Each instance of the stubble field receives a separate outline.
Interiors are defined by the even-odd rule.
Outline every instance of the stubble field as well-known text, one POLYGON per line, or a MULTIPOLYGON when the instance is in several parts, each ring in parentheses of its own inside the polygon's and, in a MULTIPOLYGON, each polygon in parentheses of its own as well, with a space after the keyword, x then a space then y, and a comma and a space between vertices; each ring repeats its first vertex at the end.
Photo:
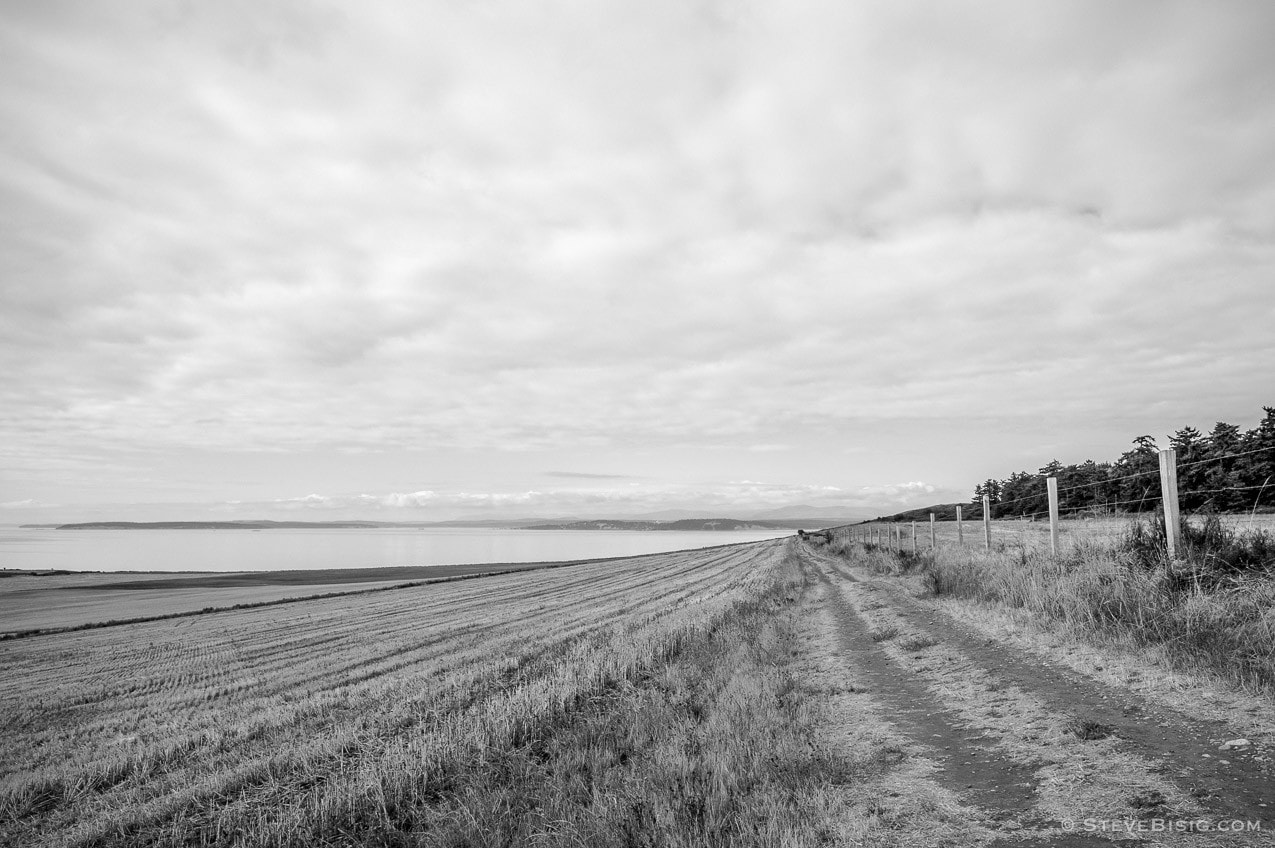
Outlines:
MULTIPOLYGON (((1202 656, 1156 645, 1149 629, 1058 615, 1115 597, 1130 605, 1150 584, 1098 538, 1057 559, 1003 531, 992 554, 948 543, 920 556, 847 540, 781 540, 617 560, 18 639, 1 643, 0 844, 47 846, 227 845, 232 846, 930 846, 1099 845, 1122 839, 1196 847, 1270 844, 1275 702, 1202 656)), ((1203 601, 1187 597, 1194 622, 1203 601)))
MULTIPOLYGON (((533 837, 573 845, 586 832, 685 833, 690 840, 747 824, 736 814, 767 781, 741 793, 713 789, 722 772, 688 760, 674 731, 679 722, 707 710, 725 687, 783 687, 764 660, 743 657, 775 640, 776 611, 786 600, 783 541, 648 557, 22 639, 0 645, 0 667, 7 685, 2 704, 7 723, 0 747, 0 843, 25 845, 260 844, 511 844, 533 837), (748 619, 748 638, 722 638, 748 619), (718 798, 723 809, 704 808, 705 798, 718 798), (722 666, 718 653, 741 655, 722 666)), ((745 713, 782 709, 782 696, 735 695, 745 713)), ((775 754, 736 746, 719 764, 733 772, 736 758, 767 758, 775 754)), ((772 719, 775 741, 800 731, 801 721, 772 719)))

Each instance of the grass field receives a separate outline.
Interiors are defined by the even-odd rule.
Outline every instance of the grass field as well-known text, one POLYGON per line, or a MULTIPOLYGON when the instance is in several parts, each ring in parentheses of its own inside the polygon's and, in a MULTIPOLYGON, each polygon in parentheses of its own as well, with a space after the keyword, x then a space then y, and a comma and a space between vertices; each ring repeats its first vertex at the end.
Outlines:
POLYGON ((668 844, 697 844, 756 829, 808 831, 811 812, 792 793, 819 776, 791 683, 782 673, 782 607, 793 599, 782 541, 579 566, 17 640, 0 645, 4 679, 23 681, 2 696, 7 725, 0 748, 0 843, 29 845, 260 844, 514 844, 534 836, 541 844, 592 844, 600 832, 664 833, 668 844), (764 752, 731 737, 765 732, 764 752))
MULTIPOLYGON (((1076 578, 1113 592, 1111 548, 1071 536, 1075 556, 1055 562, 1025 533, 986 553, 948 543, 917 557, 854 542, 788 539, 596 562, 26 637, 0 642, 0 844, 30 846, 796 846, 866 845, 902 848, 1070 844, 1065 822, 1091 817, 1126 822, 1154 817, 1260 819, 1272 802, 1275 705, 1265 699, 1216 702, 1218 672, 1203 682, 1173 676, 1176 701, 1143 684, 1167 679, 1165 667, 1117 644, 1082 649, 1049 630, 1068 597, 1077 612, 1106 597, 1077 591, 1076 578), (1219 738, 1252 740, 1246 750, 1217 757, 1219 738)), ((1191 847, 1264 844, 1254 837, 1188 835, 1191 847)), ((1079 624, 1076 639, 1107 640, 1115 630, 1079 624)))
POLYGON ((0 572, 0 638, 37 631, 60 630, 110 622, 183 615, 244 605, 277 603, 285 600, 383 589, 404 584, 472 577, 495 573, 535 570, 563 566, 562 562, 544 562, 267 571, 194 573, 184 572, 60 572, 56 573, 0 572))

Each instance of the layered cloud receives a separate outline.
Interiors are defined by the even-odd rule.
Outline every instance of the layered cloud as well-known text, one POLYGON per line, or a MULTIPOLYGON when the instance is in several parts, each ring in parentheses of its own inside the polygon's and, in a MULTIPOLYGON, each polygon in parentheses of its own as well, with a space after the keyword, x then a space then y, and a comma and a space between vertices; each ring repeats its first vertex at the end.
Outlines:
POLYGON ((741 516, 805 505, 815 516, 829 510, 840 510, 843 518, 856 518, 885 507, 900 509, 935 503, 936 499, 961 497, 960 492, 942 491, 922 481, 845 490, 837 487, 748 481, 721 481, 711 486, 639 484, 623 487, 549 487, 534 490, 487 492, 464 491, 342 495, 309 495, 265 501, 236 501, 208 507, 209 511, 248 516, 307 514, 313 521, 338 515, 391 520, 421 520, 508 517, 590 517, 661 513, 670 510, 687 510, 706 515, 741 516))
MULTIPOLYGON (((115 479, 135 497, 164 482, 163 459, 197 449, 242 458, 245 451, 591 451, 592 462, 674 487, 711 474, 606 463, 606 451, 712 450, 789 456, 793 479, 825 480, 828 454, 870 441, 872 465, 835 476, 841 490, 909 474, 953 481, 999 459, 1003 435, 974 421, 1046 421, 1035 442, 1126 440, 1137 429, 1251 416, 1268 398, 1253 376, 1275 359, 1275 241, 1275 59, 1265 43, 1275 12, 1262 4, 1134 3, 817 4, 708 3, 368 4, 342 9, 290 3, 111 5, 69 2, 14 5, 0 13, 0 332, 0 451, 7 499, 63 499, 62 488, 115 479), (895 421, 936 441, 957 421, 964 464, 930 454, 918 469, 895 421)), ((208 499, 235 497, 231 483, 206 480, 208 499)), ((399 505, 439 502, 418 490, 399 505)))

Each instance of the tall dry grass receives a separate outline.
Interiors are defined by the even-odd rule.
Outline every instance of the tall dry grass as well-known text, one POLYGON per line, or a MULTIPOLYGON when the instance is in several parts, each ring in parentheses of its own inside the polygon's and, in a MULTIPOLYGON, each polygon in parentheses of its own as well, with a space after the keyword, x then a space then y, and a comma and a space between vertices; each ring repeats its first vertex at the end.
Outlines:
POLYGON ((1171 562, 1164 553, 1163 526, 1130 524, 1119 537, 1095 540, 1073 538, 1058 557, 1039 544, 1003 546, 988 552, 979 547, 946 545, 914 554, 837 540, 832 549, 881 571, 913 575, 934 595, 970 599, 1022 609, 1085 634, 1157 646, 1179 668, 1215 673, 1253 691, 1275 694, 1275 565, 1271 535, 1260 529, 1244 530, 1207 522, 1190 526, 1186 535, 1186 558, 1171 562))

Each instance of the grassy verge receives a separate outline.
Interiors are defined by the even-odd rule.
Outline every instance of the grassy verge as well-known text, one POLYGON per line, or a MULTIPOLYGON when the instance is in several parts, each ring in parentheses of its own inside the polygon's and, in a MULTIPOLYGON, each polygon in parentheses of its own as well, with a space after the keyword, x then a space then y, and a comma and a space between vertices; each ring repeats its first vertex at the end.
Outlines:
MULTIPOLYGON (((1115 543, 1072 542, 1058 557, 1044 549, 1023 547, 986 551, 969 547, 947 546, 917 554, 892 552, 869 546, 867 562, 877 570, 908 574, 921 582, 923 589, 936 595, 976 600, 1024 610, 1092 637, 1120 639, 1158 648, 1173 665, 1188 671, 1205 670, 1255 692, 1275 695, 1275 563, 1269 559, 1273 547, 1269 535, 1260 531, 1241 533, 1209 523, 1187 529, 1185 559, 1170 563, 1163 554, 1163 527, 1134 525, 1115 543)), ((833 542, 830 549, 844 554, 859 546, 842 540, 833 542)))

